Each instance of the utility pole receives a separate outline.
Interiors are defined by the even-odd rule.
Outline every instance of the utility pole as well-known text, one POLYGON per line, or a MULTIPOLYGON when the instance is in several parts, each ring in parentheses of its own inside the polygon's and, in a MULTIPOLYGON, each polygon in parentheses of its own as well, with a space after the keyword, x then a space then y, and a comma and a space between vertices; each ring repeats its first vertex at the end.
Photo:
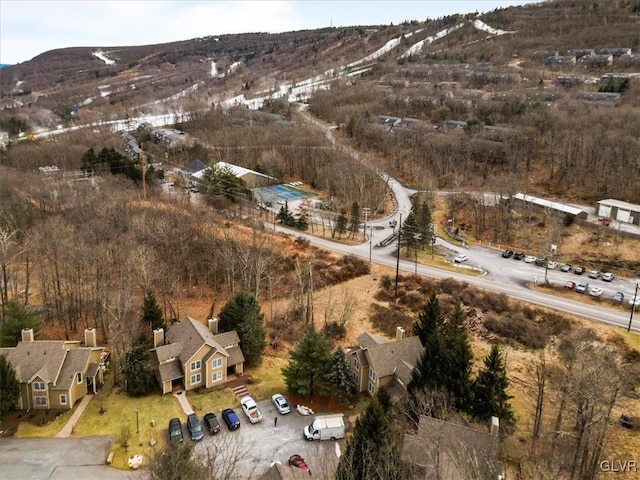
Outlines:
POLYGON ((401 238, 402 218, 402 214, 400 214, 399 227, 398 237, 397 254, 396 274, 395 279, 395 295, 394 293, 395 298, 397 298, 398 292, 398 279, 399 273, 400 251, 401 238))
POLYGON ((631 311, 629 323, 628 328, 628 332, 630 332, 636 304, 638 297, 638 292, 640 284, 640 280, 638 280, 637 282, 636 280, 636 285, 635 292, 632 305, 631 307, 631 311))
POLYGON ((364 219, 364 226, 363 233, 365 242, 366 240, 366 233, 367 223, 368 217, 370 213, 370 208, 366 207, 363 207, 362 212, 364 219))
POLYGON ((143 200, 146 200, 146 189, 145 166, 145 162, 143 148, 143 144, 141 144, 140 147, 140 159, 142 178, 142 180, 143 200))

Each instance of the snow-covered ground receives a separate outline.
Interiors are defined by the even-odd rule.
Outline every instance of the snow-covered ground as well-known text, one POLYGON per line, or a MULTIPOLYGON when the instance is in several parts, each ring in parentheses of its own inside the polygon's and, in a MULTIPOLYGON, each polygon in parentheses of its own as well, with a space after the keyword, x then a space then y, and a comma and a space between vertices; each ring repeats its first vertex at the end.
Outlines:
POLYGON ((421 41, 417 42, 401 55, 401 58, 405 58, 415 54, 422 50, 424 46, 444 37, 464 26, 464 23, 460 23, 456 25, 440 31, 435 34, 428 37, 421 41))
POLYGON ((473 25, 476 29, 490 33, 494 35, 502 35, 510 33, 516 33, 514 32, 506 31, 494 28, 486 24, 480 20, 476 19, 475 21, 474 19, 473 25))
POLYGON ((103 61, 106 65, 111 65, 116 64, 114 60, 108 58, 104 53, 100 51, 97 51, 92 53, 94 56, 103 61))

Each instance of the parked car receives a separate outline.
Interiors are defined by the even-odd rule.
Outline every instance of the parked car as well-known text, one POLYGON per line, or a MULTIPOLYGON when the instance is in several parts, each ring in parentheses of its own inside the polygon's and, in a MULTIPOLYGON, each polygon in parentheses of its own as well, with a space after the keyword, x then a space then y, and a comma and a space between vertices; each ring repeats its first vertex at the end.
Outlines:
POLYGON ((612 221, 608 218, 600 217, 602 218, 598 218, 597 223, 600 225, 605 226, 609 226, 611 222, 612 221))
POLYGON ((591 270, 588 275, 589 277, 590 278, 595 279, 599 278, 600 274, 600 272, 596 270, 591 270))
POLYGON ((242 409, 252 425, 253 424, 261 422, 264 419, 254 399, 249 396, 244 396, 240 401, 242 409))
POLYGON ((510 250, 506 250, 502 252, 502 257, 505 258, 509 258, 513 256, 514 252, 510 250))
POLYGON ((310 473, 308 474, 311 475, 310 469, 303 458, 298 454, 293 454, 295 455, 290 456, 288 462, 290 466, 294 466, 310 473))
POLYGON ((575 288, 576 284, 575 282, 571 281, 567 281, 565 284, 565 288, 572 290, 575 288))
POLYGON ((279 413, 283 415, 290 413, 290 406, 284 396, 278 393, 277 393, 272 396, 272 402, 279 413))
POLYGON ((602 274, 602 280, 604 281, 611 282, 615 277, 614 273, 606 272, 602 274))
POLYGON ((456 263, 460 263, 464 262, 468 260, 468 256, 465 254, 459 254, 454 258, 454 262, 456 263))
POLYGON ((597 287, 592 287, 589 292, 589 295, 595 297, 600 297, 604 292, 604 290, 600 287, 599 287, 595 286, 597 287))
POLYGON ((172 418, 169 422, 168 432, 169 434, 170 442, 183 442, 183 437, 182 426, 181 422, 179 418, 172 418))
POLYGON ((199 441, 204 438, 204 434, 201 423, 199 419, 195 413, 192 413, 187 416, 187 426, 189 433, 190 431, 190 436, 193 441, 199 441))
POLYGON ((629 301, 629 305, 632 306, 640 306, 640 296, 639 294, 636 298, 635 294, 629 301))
POLYGON ((205 426, 211 435, 215 435, 219 433, 220 429, 220 425, 216 415, 210 412, 204 415, 203 419, 205 426))
POLYGON ((611 300, 616 303, 622 303, 624 300, 624 294, 621 292, 617 292, 612 296, 611 300))
POLYGON ((233 409, 228 408, 222 411, 222 417, 227 426, 230 431, 240 429, 240 422, 238 417, 233 409))
POLYGON ((583 275, 583 274, 585 270, 583 267, 575 267, 573 271, 575 275, 583 275))
POLYGON ((522 252, 516 252, 518 253, 514 253, 513 259, 516 260, 522 260, 525 256, 526 255, 522 252))
POLYGON ((563 264, 560 269, 563 272, 570 272, 572 269, 572 265, 570 264, 563 264))
POLYGON ((585 293, 589 288, 589 284, 587 283, 579 283, 576 287, 576 292, 581 293, 585 293))
POLYGON ((557 266, 558 265, 557 262, 552 261, 548 261, 547 264, 547 268, 550 269, 555 269, 557 266))

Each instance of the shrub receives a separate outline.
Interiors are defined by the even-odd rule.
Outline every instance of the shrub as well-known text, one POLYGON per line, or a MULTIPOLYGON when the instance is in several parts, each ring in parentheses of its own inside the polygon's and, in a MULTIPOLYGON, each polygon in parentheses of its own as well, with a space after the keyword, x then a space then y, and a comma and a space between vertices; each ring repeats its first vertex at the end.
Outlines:
POLYGON ((411 331, 414 319, 397 308, 388 308, 375 304, 371 304, 371 314, 370 319, 374 327, 389 337, 395 337, 396 327, 401 326, 407 331, 411 331))

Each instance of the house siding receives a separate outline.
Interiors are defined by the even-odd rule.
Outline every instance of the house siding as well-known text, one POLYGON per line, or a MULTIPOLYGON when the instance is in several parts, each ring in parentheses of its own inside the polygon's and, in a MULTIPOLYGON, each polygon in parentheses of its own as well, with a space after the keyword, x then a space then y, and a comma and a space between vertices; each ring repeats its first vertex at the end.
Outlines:
POLYGON ((227 359, 221 352, 217 352, 206 362, 206 387, 209 388, 216 386, 226 381, 227 359), (222 374, 221 378, 216 381, 213 380, 213 376, 215 372, 221 372, 222 374), (218 367, 214 367, 214 363, 218 360, 221 360, 221 365, 218 367))
POLYGON ((183 364, 185 390, 189 391, 201 387, 206 386, 206 366, 203 360, 204 358, 209 352, 211 348, 207 345, 204 345, 198 349, 194 355, 183 364), (200 368, 192 370, 191 363, 200 361, 200 368), (196 375, 200 374, 200 380, 192 383, 192 376, 196 375))

